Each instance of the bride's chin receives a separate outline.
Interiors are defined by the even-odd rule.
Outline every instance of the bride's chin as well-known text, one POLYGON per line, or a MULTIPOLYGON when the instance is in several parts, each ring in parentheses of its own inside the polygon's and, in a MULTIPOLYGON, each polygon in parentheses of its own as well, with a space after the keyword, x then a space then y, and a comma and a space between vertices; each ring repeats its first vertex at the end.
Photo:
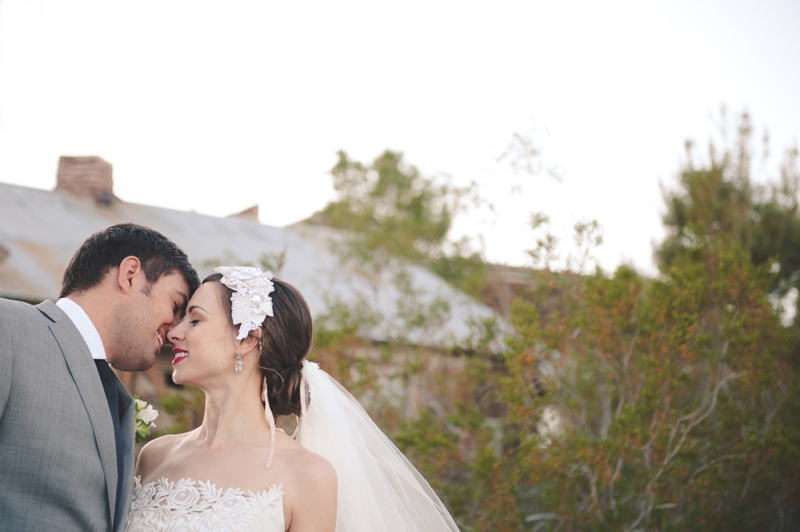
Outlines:
POLYGON ((177 371, 173 370, 172 379, 173 383, 177 385, 184 386, 198 386, 199 382, 196 374, 193 378, 191 375, 187 375, 188 372, 179 370, 177 371))

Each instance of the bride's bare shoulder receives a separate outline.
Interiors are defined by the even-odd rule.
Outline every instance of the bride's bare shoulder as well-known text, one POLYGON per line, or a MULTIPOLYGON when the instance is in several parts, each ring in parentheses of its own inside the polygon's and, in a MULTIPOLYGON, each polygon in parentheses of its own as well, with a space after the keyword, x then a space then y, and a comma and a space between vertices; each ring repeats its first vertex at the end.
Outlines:
POLYGON ((307 449, 298 443, 292 446, 291 452, 287 453, 290 462, 290 466, 293 471, 294 478, 306 486, 313 484, 318 485, 322 490, 336 489, 337 478, 335 470, 331 464, 323 457, 307 449))
POLYGON ((138 456, 136 463, 136 475, 141 477, 162 463, 167 455, 179 447, 191 432, 165 435, 152 440, 143 446, 138 456))
POLYGON ((285 486, 285 504, 287 520, 290 524, 290 530, 328 530, 333 531, 335 527, 338 495, 337 490, 337 474, 332 465, 323 457, 306 449, 299 445, 287 455, 290 461, 291 473, 285 486))

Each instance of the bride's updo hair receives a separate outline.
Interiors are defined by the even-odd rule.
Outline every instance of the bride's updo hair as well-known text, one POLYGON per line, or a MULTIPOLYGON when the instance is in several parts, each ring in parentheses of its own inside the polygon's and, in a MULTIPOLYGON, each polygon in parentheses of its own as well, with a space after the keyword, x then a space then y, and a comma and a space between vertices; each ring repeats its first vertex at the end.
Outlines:
MULTIPOLYGON (((273 278, 274 290, 270 295, 272 300, 274 317, 267 316, 261 328, 259 366, 262 376, 267 379, 270 408, 274 416, 301 414, 300 389, 302 362, 311 349, 313 334, 311 313, 305 299, 295 287, 277 278, 273 278)), ((220 288, 221 304, 231 317, 231 296, 233 291, 220 282, 222 278, 221 273, 214 273, 205 278, 203 282, 215 281, 220 288)), ((258 333, 251 331, 250 336, 258 333)))

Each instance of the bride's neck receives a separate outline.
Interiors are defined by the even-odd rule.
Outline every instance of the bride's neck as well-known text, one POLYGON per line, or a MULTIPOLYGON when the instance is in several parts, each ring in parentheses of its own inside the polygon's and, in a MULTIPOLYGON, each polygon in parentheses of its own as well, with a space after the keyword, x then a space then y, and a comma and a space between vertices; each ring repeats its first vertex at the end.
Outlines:
POLYGON ((205 412, 198 436, 201 442, 211 447, 221 446, 234 443, 241 445, 251 441, 260 443, 264 441, 264 435, 269 433, 269 428, 264 416, 264 410, 259 397, 245 386, 228 391, 216 391, 206 392, 205 412))

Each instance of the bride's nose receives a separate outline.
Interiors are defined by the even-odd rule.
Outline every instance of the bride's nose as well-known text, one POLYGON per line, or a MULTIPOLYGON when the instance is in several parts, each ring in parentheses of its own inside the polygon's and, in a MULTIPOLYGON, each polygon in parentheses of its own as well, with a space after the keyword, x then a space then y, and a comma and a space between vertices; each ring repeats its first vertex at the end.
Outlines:
POLYGON ((184 326, 186 322, 182 321, 168 330, 167 339, 173 344, 177 341, 183 340, 184 334, 184 326))

